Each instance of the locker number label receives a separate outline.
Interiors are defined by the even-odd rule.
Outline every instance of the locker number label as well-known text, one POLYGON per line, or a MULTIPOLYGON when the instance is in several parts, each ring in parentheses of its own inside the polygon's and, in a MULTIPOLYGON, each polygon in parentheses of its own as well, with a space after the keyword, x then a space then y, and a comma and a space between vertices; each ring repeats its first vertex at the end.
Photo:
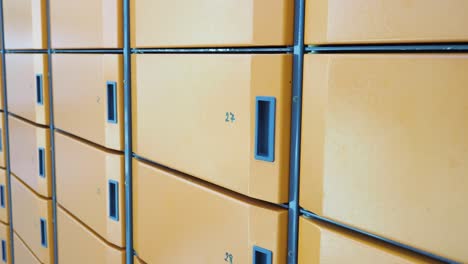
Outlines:
POLYGON ((228 122, 233 123, 236 121, 235 114, 231 112, 226 112, 225 117, 225 122, 230 123, 228 122))
POLYGON ((233 255, 231 253, 227 252, 225 254, 225 259, 224 257, 225 262, 230 263, 228 264, 233 264, 233 255))

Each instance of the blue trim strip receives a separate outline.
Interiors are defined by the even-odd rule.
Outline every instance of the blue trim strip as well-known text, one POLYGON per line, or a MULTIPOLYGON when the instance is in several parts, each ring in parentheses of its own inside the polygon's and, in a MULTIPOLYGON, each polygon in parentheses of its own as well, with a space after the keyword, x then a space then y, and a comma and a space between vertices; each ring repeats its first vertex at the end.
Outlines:
POLYGON ((117 105, 117 83, 115 82, 109 81, 106 83, 107 95, 107 121, 110 123, 117 123, 118 121, 117 114, 118 116, 117 105))
POLYGON ((47 238, 47 222, 44 218, 40 218, 40 225, 41 239, 41 243, 42 247, 46 248, 48 247, 47 238))
POLYGON ((255 126, 255 151, 254 155, 256 160, 260 160, 270 162, 274 162, 275 156, 275 136, 276 102, 276 97, 271 97, 257 96, 256 99, 255 126))
POLYGON ((253 249, 253 264, 272 264, 273 262, 273 255, 272 251, 262 248, 263 247, 254 246, 253 249))
POLYGON ((109 218, 115 221, 119 221, 119 184, 117 181, 113 180, 109 180, 108 185, 109 210, 109 218))
POLYGON ((288 238, 288 264, 298 264, 298 243, 299 221, 299 186, 301 139, 302 98, 303 67, 304 55, 304 32, 305 10, 305 0, 295 0, 294 36, 293 70, 292 81, 292 95, 291 120, 290 162, 289 183, 288 238))

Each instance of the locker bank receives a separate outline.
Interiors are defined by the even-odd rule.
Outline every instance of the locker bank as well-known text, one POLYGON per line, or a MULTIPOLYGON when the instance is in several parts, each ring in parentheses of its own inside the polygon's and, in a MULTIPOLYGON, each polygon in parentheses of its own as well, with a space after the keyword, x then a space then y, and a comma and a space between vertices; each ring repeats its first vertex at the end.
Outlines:
POLYGON ((19 264, 372 264, 376 263, 401 264, 468 263, 468 11, 468 3, 460 0, 110 0, 0 0, 0 263, 19 264))

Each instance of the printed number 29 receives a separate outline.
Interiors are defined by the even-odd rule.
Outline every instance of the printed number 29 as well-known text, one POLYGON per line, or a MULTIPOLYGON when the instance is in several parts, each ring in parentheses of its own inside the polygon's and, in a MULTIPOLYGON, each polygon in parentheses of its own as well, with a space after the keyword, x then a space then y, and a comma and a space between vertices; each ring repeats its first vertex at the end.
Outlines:
POLYGON ((228 262, 229 264, 233 264, 233 255, 227 252, 225 254, 225 259, 224 257, 225 262, 228 262))
POLYGON ((231 112, 226 112, 226 117, 225 122, 231 122, 231 123, 235 122, 236 118, 235 120, 235 114, 231 112))

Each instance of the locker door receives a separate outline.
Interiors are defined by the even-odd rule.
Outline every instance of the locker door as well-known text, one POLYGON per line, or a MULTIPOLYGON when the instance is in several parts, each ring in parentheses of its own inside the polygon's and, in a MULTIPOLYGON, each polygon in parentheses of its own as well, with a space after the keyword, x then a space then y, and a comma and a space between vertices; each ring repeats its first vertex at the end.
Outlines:
POLYGON ((60 129, 105 147, 117 150, 123 150, 123 64, 121 55, 76 54, 53 54, 53 74, 55 125, 60 129))
POLYGON ((49 124, 49 104, 47 62, 47 55, 41 54, 6 54, 6 71, 8 98, 8 106, 10 112, 38 124, 45 125, 49 124))
MULTIPOLYGON (((10 248, 11 245, 10 240, 10 226, 0 222, 0 263, 11 263, 11 259, 10 248)), ((21 262, 16 262, 19 263, 21 262)))
MULTIPOLYGON (((4 128, 4 116, 3 112, 0 112, 0 168, 6 168, 6 154, 5 150, 6 146, 5 147, 6 140, 6 136, 4 128)), ((1 94, 1 89, 0 92, 1 94)))
POLYGON ((46 0, 4 0, 3 3, 5 47, 7 49, 47 49, 47 31, 46 8, 46 0))
POLYGON ((8 195, 9 191, 7 187, 7 179, 6 172, 4 169, 0 169, 0 222, 8 224, 9 222, 9 212, 8 195))
POLYGON ((288 202, 288 195, 291 74, 292 57, 288 55, 169 55, 144 54, 133 56, 133 139, 135 153, 147 159, 246 195, 275 203, 288 202))
POLYGON ((24 243, 22 239, 18 237, 18 236, 15 232, 14 237, 14 249, 15 263, 36 264, 42 264, 41 263, 27 247, 24 243))
POLYGON ((111 246, 102 240, 77 221, 60 206, 57 208, 58 228, 58 257, 61 263, 74 264, 90 263, 109 264, 121 264, 125 263, 125 250, 111 246))
POLYGON ((383 264, 393 264, 440 263, 435 261, 383 243, 379 241, 375 240, 323 223, 303 217, 299 219, 299 263, 314 263, 318 264, 325 263, 351 263, 372 264, 376 263, 383 264))
POLYGON ((293 45, 293 27, 294 5, 293 1, 283 0, 272 1, 264 0, 248 0, 244 1, 226 0, 221 2, 214 0, 200 0, 196 1, 188 0, 166 1, 140 0, 131 0, 132 26, 131 38, 133 47, 213 47, 228 46, 232 47, 245 46, 280 46, 293 45))
POLYGON ((10 127, 10 145, 11 171, 37 193, 45 197, 51 197, 51 177, 50 136, 49 129, 42 128, 14 117, 10 115, 9 119, 10 127))
POLYGON ((16 178, 13 174, 11 178, 12 194, 12 212, 15 218, 14 229, 17 234, 27 245, 38 259, 43 263, 53 263, 54 254, 53 253, 53 239, 52 206, 52 201, 48 199, 44 199, 33 192, 25 185, 16 178))
POLYGON ((121 248, 125 246, 125 184, 123 162, 123 155, 109 152, 101 148, 98 148, 59 133, 55 133, 56 145, 56 179, 58 203, 82 222, 93 230, 110 243, 121 248), (83 168, 86 168, 86 173, 83 173, 83 168))
POLYGON ((201 183, 196 180, 134 160, 133 164, 134 224, 134 247, 140 259, 148 263, 203 263, 207 264, 222 263, 285 263, 287 251, 287 211, 268 204, 259 202, 214 186, 201 183), (266 262, 259 262, 262 258, 266 262))
POLYGON ((51 38, 51 44, 53 48, 123 48, 122 38, 123 31, 122 18, 122 0, 82 0, 78 1, 66 0, 50 0, 51 38))
POLYGON ((405 43, 466 42, 468 38, 468 33, 465 26, 468 22, 466 11, 468 7, 468 2, 461 0, 440 1, 436 0, 415 0, 411 1, 399 0, 383 0, 379 1, 357 0, 352 1, 330 0, 306 1, 305 30, 305 43, 310 44, 333 44, 384 43, 405 43))
POLYGON ((408 245, 445 257, 463 262, 468 262, 468 252, 465 247, 468 243, 468 206, 466 202, 468 190, 468 138, 465 133, 468 129, 468 74, 468 56, 464 54, 381 54, 337 55, 307 55, 305 61, 300 202, 301 206, 317 214, 408 245))

